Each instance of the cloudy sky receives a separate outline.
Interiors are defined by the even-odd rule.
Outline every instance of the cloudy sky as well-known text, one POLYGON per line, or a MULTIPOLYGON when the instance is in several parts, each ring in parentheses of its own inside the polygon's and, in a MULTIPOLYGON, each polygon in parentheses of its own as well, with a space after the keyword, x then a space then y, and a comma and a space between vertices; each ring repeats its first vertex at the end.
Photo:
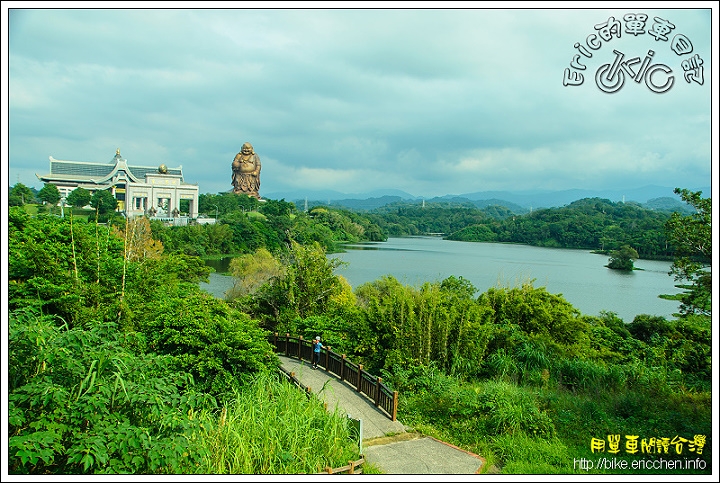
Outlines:
POLYGON ((416 3, 426 8, 372 9, 373 3, 300 4, 305 8, 289 9, 282 3, 247 3, 255 8, 227 9, 240 3, 179 3, 184 9, 135 9, 133 3, 105 3, 119 8, 84 9, 85 4, 62 3, 59 9, 36 8, 43 2, 3 2, 3 32, 8 32, 3 62, 4 115, 8 116, 3 168, 7 183, 43 187, 35 175, 49 173, 49 158, 109 163, 118 148, 131 165, 182 167, 187 182, 198 183, 202 194, 231 190, 231 161, 244 142, 251 142, 262 162, 260 195, 330 189, 351 194, 391 188, 426 197, 494 190, 629 189, 652 185, 695 189, 710 186, 717 100, 710 93, 717 90, 717 43, 710 24, 718 18, 715 2, 686 3, 694 9, 661 9, 629 7, 581 9, 510 9, 510 4, 496 3, 494 9, 473 8, 480 3, 416 3), (610 71, 619 54, 625 62, 614 78, 595 74, 610 71), (634 74, 644 67, 647 74, 636 83, 634 74))

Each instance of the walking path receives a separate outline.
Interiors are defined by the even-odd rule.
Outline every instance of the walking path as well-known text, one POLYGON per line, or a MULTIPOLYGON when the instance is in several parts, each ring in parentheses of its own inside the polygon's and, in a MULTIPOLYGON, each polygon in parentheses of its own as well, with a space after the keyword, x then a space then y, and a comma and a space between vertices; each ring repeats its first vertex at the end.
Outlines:
POLYGON ((362 451, 367 463, 373 464, 386 474, 471 474, 478 473, 485 462, 482 458, 436 439, 408 432, 403 424, 398 421, 393 421, 382 411, 374 406, 373 402, 346 382, 340 380, 322 368, 312 369, 309 361, 302 361, 278 354, 282 366, 286 371, 294 373, 295 377, 316 396, 326 403, 328 411, 333 411, 337 408, 340 413, 362 421, 362 451))

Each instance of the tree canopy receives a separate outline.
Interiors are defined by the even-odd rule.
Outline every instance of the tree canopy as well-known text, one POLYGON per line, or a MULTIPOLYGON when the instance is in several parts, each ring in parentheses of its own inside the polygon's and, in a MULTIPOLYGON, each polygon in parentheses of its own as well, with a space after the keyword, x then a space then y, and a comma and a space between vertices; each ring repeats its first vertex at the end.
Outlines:
POLYGON ((675 193, 680 195, 684 201, 695 208, 696 212, 690 215, 683 215, 677 212, 672 215, 665 226, 670 243, 675 247, 676 253, 670 272, 676 280, 688 282, 687 291, 681 298, 681 312, 685 314, 699 314, 710 315, 712 306, 711 296, 712 292, 711 264, 712 260, 712 232, 711 228, 712 208, 711 198, 702 198, 702 192, 693 192, 686 189, 675 188, 675 193))
POLYGON ((607 266, 611 269, 630 271, 634 270, 634 262, 639 256, 636 250, 629 246, 625 245, 617 250, 613 250, 607 266))
POLYGON ((113 211, 117 208, 117 201, 109 190, 96 190, 92 195, 90 202, 92 208, 96 209, 99 214, 106 214, 113 211))
POLYGON ((12 188, 9 193, 9 206, 21 206, 25 204, 34 203, 35 201, 35 194, 30 188, 23 184, 18 182, 12 188))
POLYGON ((59 191, 56 185, 48 183, 45 183, 44 187, 38 192, 37 198, 43 202, 53 206, 57 205, 60 200, 61 196, 59 191))
POLYGON ((92 197, 91 193, 83 187, 77 187, 67 196, 66 201, 68 204, 74 207, 79 208, 89 205, 92 197))

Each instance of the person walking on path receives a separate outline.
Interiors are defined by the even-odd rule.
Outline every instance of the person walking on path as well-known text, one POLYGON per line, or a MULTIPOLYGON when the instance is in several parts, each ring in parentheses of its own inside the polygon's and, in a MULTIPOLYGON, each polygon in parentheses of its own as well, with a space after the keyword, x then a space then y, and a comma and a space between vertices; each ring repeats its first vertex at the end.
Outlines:
POLYGON ((320 361, 320 356, 323 345, 320 340, 320 336, 316 336, 313 342, 313 358, 312 369, 316 369, 320 361))

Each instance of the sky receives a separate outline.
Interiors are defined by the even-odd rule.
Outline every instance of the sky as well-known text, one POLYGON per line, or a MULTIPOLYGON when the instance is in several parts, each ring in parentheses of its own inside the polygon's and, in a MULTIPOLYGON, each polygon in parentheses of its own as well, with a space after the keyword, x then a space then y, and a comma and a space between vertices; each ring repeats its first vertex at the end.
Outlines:
POLYGON ((8 187, 20 182, 40 190, 38 175, 49 173, 49 159, 110 163, 118 148, 130 165, 182 167, 186 183, 198 183, 200 193, 215 194, 231 190, 231 161, 244 142, 250 142, 262 161, 260 196, 330 190, 351 194, 397 189, 421 197, 491 191, 632 189, 651 185, 697 189, 712 185, 711 156, 717 159, 717 96, 717 13, 717 2, 686 2, 690 9, 637 8, 651 4, 589 3, 597 8, 571 9, 553 8, 554 3, 532 3, 533 8, 513 8, 517 3, 435 2, 396 3, 350 2, 289 4, 282 2, 177 2, 184 8, 166 9, 165 3, 95 2, 104 8, 87 9, 87 3, 3 2, 3 116, 3 177, 8 187))

